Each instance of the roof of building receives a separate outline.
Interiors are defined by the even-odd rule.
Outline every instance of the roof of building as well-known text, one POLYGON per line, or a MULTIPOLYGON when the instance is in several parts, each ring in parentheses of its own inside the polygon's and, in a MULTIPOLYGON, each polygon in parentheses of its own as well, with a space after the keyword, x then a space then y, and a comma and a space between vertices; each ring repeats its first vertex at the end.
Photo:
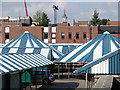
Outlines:
POLYGON ((110 25, 120 25, 120 21, 108 21, 107 24, 110 25))
POLYGON ((54 63, 43 56, 44 55, 38 54, 0 54, 0 64, 1 62, 0 69, 0 74, 3 73, 5 73, 15 71, 26 69, 30 69, 31 68, 43 66, 48 65, 54 63))
MULTIPOLYGON (((118 58, 115 58, 117 55, 120 56, 120 49, 118 49, 105 55, 98 59, 97 59, 96 60, 92 61, 91 62, 83 66, 84 66, 74 71, 74 73, 82 73, 85 74, 86 73, 92 74, 91 69, 92 67, 94 67, 96 64, 98 64, 106 60, 112 62, 112 59, 114 62, 110 64, 109 65, 108 67, 113 69, 108 70, 108 73, 107 74, 120 74, 120 70, 116 68, 116 69, 114 67, 115 66, 119 68, 120 63, 118 63, 118 65, 116 63, 119 60, 118 58), (115 56, 115 57, 112 56, 115 56), (113 58, 112 57, 113 57, 113 58), (114 65, 115 64, 115 65, 114 65), (117 71, 118 70, 118 71, 117 71)), ((100 74, 100 70, 97 71, 97 74, 100 74)), ((99 65, 98 69, 101 69, 99 64, 99 65)), ((107 68, 104 68, 107 69, 107 68)), ((106 71, 106 70, 103 70, 106 71)), ((102 74, 103 74, 103 71, 102 74)))
POLYGON ((75 49, 71 52, 68 54, 67 54, 60 58, 54 61, 57 62, 75 62, 88 63, 94 60, 103 56, 108 53, 118 49, 120 46, 120 39, 112 35, 108 32, 104 32, 104 33, 93 39, 87 42, 80 46, 76 49, 75 49))
POLYGON ((99 26, 98 29, 98 33, 100 34, 106 31, 110 32, 112 34, 120 34, 120 29, 119 31, 120 26, 112 26, 106 25, 104 26, 99 26))
POLYGON ((53 52, 53 57, 56 58, 58 58, 62 56, 63 54, 53 48, 52 48, 48 45, 33 35, 31 34, 27 31, 24 32, 24 33, 12 40, 6 44, 4 46, 0 47, 0 53, 21 53, 19 54, 28 53, 42 53, 42 55, 47 56, 48 56, 52 53, 50 53, 51 48, 53 52))
POLYGON ((83 25, 87 25, 91 22, 87 21, 81 21, 75 22, 74 20, 74 25, 80 26, 83 25))

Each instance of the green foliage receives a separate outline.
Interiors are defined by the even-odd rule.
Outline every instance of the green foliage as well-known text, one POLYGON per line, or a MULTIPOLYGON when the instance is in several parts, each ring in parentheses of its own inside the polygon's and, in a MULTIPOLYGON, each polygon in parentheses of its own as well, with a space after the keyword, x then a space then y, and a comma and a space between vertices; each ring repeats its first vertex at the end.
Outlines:
POLYGON ((98 14, 97 10, 94 10, 94 12, 92 20, 91 21, 90 19, 91 25, 96 26, 103 25, 107 25, 107 21, 110 19, 102 19, 102 21, 99 17, 99 12, 98 14))
POLYGON ((35 22, 39 22, 40 26, 48 26, 50 20, 48 18, 47 14, 45 12, 41 12, 40 10, 38 11, 37 11, 33 17, 34 21, 35 22))
POLYGON ((102 19, 101 21, 101 25, 107 25, 107 21, 109 20, 106 19, 102 19))
POLYGON ((100 25, 100 21, 102 21, 98 18, 99 12, 98 14, 97 10, 95 10, 93 16, 92 20, 90 20, 91 24, 94 26, 100 25))

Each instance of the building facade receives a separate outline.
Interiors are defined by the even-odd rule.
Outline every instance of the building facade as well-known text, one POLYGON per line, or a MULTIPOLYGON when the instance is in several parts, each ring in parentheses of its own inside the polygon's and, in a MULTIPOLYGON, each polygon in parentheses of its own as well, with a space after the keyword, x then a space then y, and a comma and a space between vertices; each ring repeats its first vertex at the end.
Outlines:
POLYGON ((19 16, 18 18, 10 18, 10 16, 6 17, 0 17, 0 23, 22 23, 23 26, 28 26, 32 25, 32 19, 29 15, 29 17, 23 17, 19 16))
MULTIPOLYGON (((66 22, 68 21, 62 23, 58 23, 57 26, 49 25, 48 27, 40 26, 31 25, 29 21, 29 23, 25 22, 26 23, 21 22, 20 23, 21 19, 19 19, 19 22, 10 22, 10 18, 6 19, 5 19, 6 21, 3 20, 1 24, 0 25, 0 44, 2 44, 6 43, 11 40, 18 36, 26 31, 28 31, 35 36, 46 43, 58 44, 61 43, 79 43, 81 44, 86 42, 96 37, 106 31, 108 31, 112 34, 119 38, 120 38, 119 26, 119 22, 117 21, 111 21, 107 22, 109 23, 108 25, 100 26, 89 26, 90 21, 79 21, 77 22, 73 21, 73 26, 70 26, 70 24, 66 22)), ((30 18, 29 19, 30 21, 30 18)))
POLYGON ((43 26, 34 27, 28 26, 22 26, 22 23, 3 23, 1 24, 0 25, 1 25, 0 28, 0 35, 1 39, 0 37, 0 43, 3 44, 4 44, 15 38, 20 35, 26 31, 28 31, 37 37, 41 40, 44 40, 42 38, 43 32, 42 28, 43 30, 43 26))

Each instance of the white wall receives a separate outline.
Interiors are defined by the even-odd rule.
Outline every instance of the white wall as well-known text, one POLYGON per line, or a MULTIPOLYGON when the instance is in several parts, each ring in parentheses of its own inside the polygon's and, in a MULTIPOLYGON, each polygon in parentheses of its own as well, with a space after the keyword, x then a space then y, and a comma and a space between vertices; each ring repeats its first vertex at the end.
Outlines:
POLYGON ((93 74, 108 74, 109 72, 109 59, 105 59, 107 60, 101 62, 98 64, 94 65, 91 69, 93 74))

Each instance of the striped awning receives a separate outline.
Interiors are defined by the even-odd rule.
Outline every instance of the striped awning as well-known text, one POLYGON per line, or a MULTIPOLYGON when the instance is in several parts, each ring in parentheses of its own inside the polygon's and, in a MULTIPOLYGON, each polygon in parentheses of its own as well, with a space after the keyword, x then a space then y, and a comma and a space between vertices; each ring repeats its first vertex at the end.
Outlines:
POLYGON ((32 53, 37 54, 37 53, 41 54, 47 58, 49 59, 52 55, 55 59, 57 59, 64 55, 64 54, 60 52, 52 47, 44 48, 17 48, 15 47, 11 48, 5 47, 7 48, 1 47, 0 48, 0 53, 7 54, 7 53, 12 54, 16 54, 14 53, 21 54, 27 53, 26 54, 30 53, 28 54, 32 53), (52 54, 51 55, 51 53, 52 53, 52 54))
MULTIPOLYGON (((53 47, 51 47, 36 37, 31 34, 27 31, 24 32, 24 33, 12 40, 8 43, 1 47, 0 48, 0 53, 6 54, 7 53, 15 53, 19 54, 30 53, 39 53, 47 57, 50 56, 51 52, 50 51, 51 49, 54 53, 53 52, 52 56, 53 57, 55 58, 59 58, 64 54, 62 54, 58 51, 54 49, 51 48, 53 47)), ((50 58, 51 58, 51 57, 48 57, 50 58)))
POLYGON ((38 54, 0 54, 0 73, 5 73, 15 71, 26 69, 30 69, 31 68, 43 66, 51 64, 52 64, 54 63, 43 56, 44 55, 38 54))
POLYGON ((69 54, 67 53, 71 52, 78 47, 82 45, 80 44, 81 45, 76 44, 78 45, 68 45, 70 44, 64 45, 59 44, 55 45, 49 45, 55 48, 57 50, 64 54, 69 54))
POLYGON ((19 48, 15 47, 9 48, 7 47, 3 48, 5 47, 1 48, 0 49, 0 53, 5 54, 9 54, 7 53, 12 54, 40 54, 46 57, 46 58, 50 58, 49 57, 51 50, 50 48, 19 48))
POLYGON ((105 55, 100 58, 90 62, 91 63, 89 63, 78 69, 73 72, 75 73, 79 73, 86 74, 84 73, 93 74, 120 74, 120 49, 116 50, 105 55))
POLYGON ((106 32, 93 39, 87 42, 76 49, 75 49, 71 52, 68 54, 67 54, 60 58, 55 61, 56 62, 76 62, 87 63, 95 60, 96 59, 101 57, 108 53, 118 49, 120 46, 120 39, 116 37, 115 36, 110 34, 109 32, 106 32))

